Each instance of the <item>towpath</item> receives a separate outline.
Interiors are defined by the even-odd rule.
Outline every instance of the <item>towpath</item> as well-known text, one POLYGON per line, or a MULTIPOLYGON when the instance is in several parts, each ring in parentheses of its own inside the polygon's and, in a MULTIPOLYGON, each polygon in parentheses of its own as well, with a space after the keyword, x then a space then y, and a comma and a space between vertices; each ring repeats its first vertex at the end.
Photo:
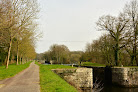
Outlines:
POLYGON ((40 83, 39 78, 39 67, 40 66, 36 65, 33 61, 28 68, 19 73, 13 77, 0 81, 0 92, 40 92, 40 88, 39 81, 40 83))

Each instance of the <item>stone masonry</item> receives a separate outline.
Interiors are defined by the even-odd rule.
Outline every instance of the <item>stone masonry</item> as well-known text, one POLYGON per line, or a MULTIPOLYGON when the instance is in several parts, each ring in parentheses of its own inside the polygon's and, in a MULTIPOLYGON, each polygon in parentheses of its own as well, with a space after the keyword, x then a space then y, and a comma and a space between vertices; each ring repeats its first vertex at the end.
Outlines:
POLYGON ((126 87, 138 87, 138 68, 123 67, 122 68, 120 67, 117 68, 117 67, 113 68, 112 69, 112 83, 118 85, 126 87))
POLYGON ((64 79, 69 83, 74 86, 78 89, 83 89, 86 88, 84 89, 91 88, 93 87, 93 78, 92 69, 88 68, 77 68, 75 69, 55 69, 51 70, 53 71, 64 79))

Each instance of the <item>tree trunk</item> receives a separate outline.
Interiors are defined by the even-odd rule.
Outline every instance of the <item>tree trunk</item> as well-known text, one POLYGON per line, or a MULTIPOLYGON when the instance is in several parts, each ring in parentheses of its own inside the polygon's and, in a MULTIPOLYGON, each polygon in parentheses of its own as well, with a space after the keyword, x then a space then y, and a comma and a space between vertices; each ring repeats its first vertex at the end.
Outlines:
POLYGON ((135 39, 134 45, 134 49, 133 53, 134 55, 134 59, 138 67, 137 55, 137 28, 135 31, 135 37, 134 41, 135 39))
MULTIPOLYGON (((17 63, 16 64, 18 65, 18 53, 19 53, 18 41, 17 41, 17 63)), ((18 40, 18 39, 17 39, 18 40)))
POLYGON ((138 59, 136 55, 136 63, 138 67, 138 59))
POLYGON ((134 64, 134 55, 132 55, 134 54, 130 55, 131 59, 131 66, 135 65, 134 64))
POLYGON ((118 52, 119 51, 115 50, 115 65, 118 66, 118 52))
POLYGON ((119 60, 119 46, 120 45, 116 44, 115 55, 115 65, 118 66, 119 60))
POLYGON ((21 55, 20 58, 20 65, 22 61, 21 55))
POLYGON ((10 37, 10 43, 8 51, 8 55, 6 65, 6 70, 8 68, 10 55, 11 47, 12 43, 12 39, 10 37))
POLYGON ((24 60, 25 61, 23 56, 22 60, 22 64, 24 64, 24 60))

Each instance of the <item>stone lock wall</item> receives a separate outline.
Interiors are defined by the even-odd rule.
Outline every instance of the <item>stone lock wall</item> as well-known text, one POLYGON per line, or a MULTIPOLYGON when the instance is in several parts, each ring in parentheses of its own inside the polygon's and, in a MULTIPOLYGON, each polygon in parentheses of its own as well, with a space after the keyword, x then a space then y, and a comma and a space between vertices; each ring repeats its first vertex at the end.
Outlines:
POLYGON ((103 68, 98 68, 100 67, 96 68, 90 67, 88 68, 84 68, 68 69, 54 69, 53 71, 57 74, 59 75, 69 83, 79 89, 79 88, 82 89, 91 89, 93 86, 93 79, 97 78, 98 77, 99 79, 99 80, 103 80, 104 83, 111 83, 106 81, 112 80, 111 81, 112 84, 121 86, 126 87, 138 87, 138 68, 122 67, 114 67, 109 69, 103 68), (101 75, 99 76, 99 73, 101 75), (100 77, 102 77, 100 78, 99 77, 100 77))
POLYGON ((118 67, 119 68, 115 67, 117 68, 112 68, 112 83, 118 85, 126 87, 138 87, 138 68, 122 67, 124 68, 118 67))
POLYGON ((75 69, 55 69, 51 70, 53 71, 64 79, 69 83, 79 89, 79 88, 82 89, 87 89, 88 87, 88 89, 93 87, 93 78, 92 69, 88 68, 79 68, 75 69))

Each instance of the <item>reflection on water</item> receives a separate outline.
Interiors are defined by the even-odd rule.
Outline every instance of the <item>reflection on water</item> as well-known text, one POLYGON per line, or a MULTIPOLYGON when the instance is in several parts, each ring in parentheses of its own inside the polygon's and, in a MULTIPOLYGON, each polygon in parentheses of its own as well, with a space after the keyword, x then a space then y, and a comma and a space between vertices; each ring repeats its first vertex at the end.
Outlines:
POLYGON ((138 92, 138 88, 127 88, 115 86, 111 86, 107 85, 109 86, 104 86, 103 90, 100 92, 138 92))
POLYGON ((102 91, 95 90, 91 91, 91 89, 85 89, 81 92, 138 92, 138 88, 129 88, 116 86, 111 85, 107 85, 105 86, 104 86, 102 91))

